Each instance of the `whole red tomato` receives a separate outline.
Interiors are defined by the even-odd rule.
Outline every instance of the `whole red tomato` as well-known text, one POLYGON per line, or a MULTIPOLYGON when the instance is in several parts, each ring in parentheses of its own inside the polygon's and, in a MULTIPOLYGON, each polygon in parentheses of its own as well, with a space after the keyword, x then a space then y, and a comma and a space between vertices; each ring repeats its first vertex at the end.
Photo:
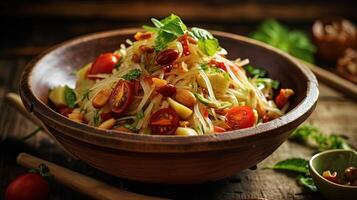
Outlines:
POLYGON ((40 174, 32 173, 27 173, 20 176, 19 176, 9 184, 6 190, 5 195, 5 200, 44 200, 48 199, 49 191, 49 186, 47 182, 40 174))
POLYGON ((112 71, 115 67, 116 63, 117 64, 121 57, 120 54, 108 53, 104 53, 106 54, 102 54, 96 58, 88 72, 88 75, 91 75, 104 73, 112 73, 112 71))

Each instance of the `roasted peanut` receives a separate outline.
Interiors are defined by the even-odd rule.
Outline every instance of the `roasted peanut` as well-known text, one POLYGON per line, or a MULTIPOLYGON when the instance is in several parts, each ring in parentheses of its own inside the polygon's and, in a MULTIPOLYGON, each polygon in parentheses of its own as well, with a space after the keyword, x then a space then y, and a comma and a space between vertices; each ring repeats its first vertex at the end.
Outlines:
POLYGON ((180 62, 180 64, 179 62, 177 66, 179 71, 182 72, 188 72, 189 71, 187 67, 187 64, 184 62, 180 62))
POLYGON ((104 106, 108 101, 112 91, 111 89, 105 89, 101 90, 99 93, 98 92, 95 96, 92 101, 92 104, 94 108, 100 108, 104 106))
POLYGON ((114 118, 111 118, 101 123, 98 127, 98 128, 103 129, 110 129, 115 125, 116 121, 114 118))
POLYGON ((180 103, 186 106, 191 107, 195 105, 196 103, 196 98, 193 93, 188 90, 184 89, 177 89, 175 99, 176 100, 180 103))
POLYGON ((139 48, 142 52, 147 53, 153 53, 154 52, 154 48, 146 46, 147 45, 141 45, 139 48))
POLYGON ((135 63, 140 63, 141 61, 140 56, 136 54, 134 54, 133 53, 132 58, 131 60, 135 63))
POLYGON ((149 32, 144 32, 146 33, 141 32, 137 32, 134 36, 135 39, 138 40, 142 40, 149 39, 151 37, 151 33, 149 32))
POLYGON ((84 118, 83 114, 78 112, 73 112, 69 114, 68 117, 70 119, 77 122, 81 123, 83 122, 83 118, 84 118))
POLYGON ((161 52, 157 55, 156 60, 157 64, 164 66, 172 64, 179 56, 179 52, 175 49, 168 49, 161 52))

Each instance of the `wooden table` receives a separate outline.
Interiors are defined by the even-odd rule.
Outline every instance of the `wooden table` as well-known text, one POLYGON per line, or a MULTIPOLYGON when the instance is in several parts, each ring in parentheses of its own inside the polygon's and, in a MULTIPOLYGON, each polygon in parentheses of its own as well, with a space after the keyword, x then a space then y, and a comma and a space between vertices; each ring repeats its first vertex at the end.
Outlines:
MULTIPOLYGON (((302 157, 307 159, 312 156, 313 150, 298 144, 287 141, 269 157, 258 165, 258 170, 245 170, 224 180, 196 185, 172 186, 140 183, 112 177, 96 170, 80 161, 71 159, 64 153, 42 132, 26 142, 22 143, 15 139, 24 136, 37 127, 19 114, 4 101, 4 96, 7 92, 16 91, 20 76, 24 65, 45 47, 83 33, 114 28, 119 28, 110 21, 94 26, 88 27, 85 22, 73 23, 58 31, 51 26, 38 34, 38 29, 30 29, 29 35, 26 40, 18 42, 16 47, 10 44, 8 48, 1 48, 0 53, 0 141, 0 200, 9 181, 26 170, 15 163, 16 155, 20 152, 24 151, 95 178, 120 188, 139 193, 178 199, 215 199, 219 200, 232 199, 264 198, 272 200, 279 199, 324 199, 317 193, 313 194, 303 190, 297 185, 294 174, 279 172, 263 168, 264 166, 271 165, 283 159, 294 157, 302 157)), ((320 97, 316 109, 307 122, 318 127, 323 131, 329 133, 333 132, 344 135, 353 146, 357 148, 357 103, 320 83, 320 97)), ((59 184, 52 182, 50 200, 86 199, 86 197, 59 184)), ((239 33, 248 33, 253 25, 221 24, 215 25, 209 24, 207 26, 222 30, 239 33)), ((129 26, 125 22, 118 27, 129 26)), ((130 27, 142 22, 133 22, 130 27)), ((41 22, 45 24, 49 22, 41 22)))

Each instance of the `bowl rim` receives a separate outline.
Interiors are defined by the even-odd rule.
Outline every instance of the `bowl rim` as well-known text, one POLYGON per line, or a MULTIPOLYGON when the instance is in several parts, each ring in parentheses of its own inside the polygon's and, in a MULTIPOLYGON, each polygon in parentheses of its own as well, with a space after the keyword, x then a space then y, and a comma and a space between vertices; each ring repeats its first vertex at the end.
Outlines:
POLYGON ((286 53, 269 45, 263 43, 240 35, 220 31, 210 30, 214 35, 235 40, 272 51, 285 59, 298 69, 305 76, 307 83, 306 95, 303 100, 291 110, 289 112, 278 118, 258 126, 245 129, 229 131, 224 134, 213 134, 194 136, 177 136, 155 135, 142 135, 110 130, 104 130, 93 127, 86 124, 75 122, 61 115, 40 100, 32 91, 30 83, 31 75, 32 71, 40 61, 46 57, 46 55, 62 48, 75 45, 83 42, 111 37, 118 35, 132 34, 143 29, 137 28, 126 28, 115 30, 93 33, 77 37, 54 46, 45 51, 28 63, 23 72, 20 83, 20 95, 24 103, 30 112, 34 112, 35 115, 39 115, 54 124, 59 124, 68 130, 76 131, 78 134, 72 134, 61 131, 62 134, 81 141, 101 146, 134 151, 147 152, 166 150, 171 152, 194 151, 205 151, 215 149, 225 149, 232 148, 237 145, 230 144, 233 142, 242 144, 243 138, 248 140, 254 137, 263 137, 275 136, 296 127, 296 124, 300 124, 309 116, 316 106, 319 92, 317 79, 314 75, 303 63, 299 62, 286 53), (222 142, 222 145, 214 147, 212 143, 222 142), (145 147, 139 147, 134 144, 145 143, 145 147), (275 129, 279 129, 278 134, 275 129), (194 144, 203 144, 201 145, 192 145, 194 144))
POLYGON ((332 186, 336 187, 349 188, 357 189, 357 186, 351 186, 339 184, 333 182, 326 179, 320 174, 318 173, 313 164, 313 162, 316 158, 326 154, 328 155, 329 154, 341 152, 348 152, 356 155, 357 157, 357 151, 356 151, 352 149, 335 149, 331 150, 327 150, 316 154, 310 158, 309 163, 309 168, 315 176, 316 177, 320 180, 325 182, 332 186))

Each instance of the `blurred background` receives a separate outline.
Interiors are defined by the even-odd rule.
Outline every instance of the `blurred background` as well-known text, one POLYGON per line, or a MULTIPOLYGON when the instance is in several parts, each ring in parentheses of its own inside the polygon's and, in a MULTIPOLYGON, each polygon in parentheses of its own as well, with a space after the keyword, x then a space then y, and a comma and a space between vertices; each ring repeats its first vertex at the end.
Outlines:
MULTIPOLYGON (((12 109, 4 101, 4 97, 7 92, 17 92, 19 80, 24 67, 30 60, 49 47, 80 35, 101 31, 131 27, 139 27, 144 24, 151 24, 150 18, 154 17, 160 19, 173 13, 181 17, 187 26, 195 26, 251 36, 257 33, 272 33, 269 38, 259 38, 273 44, 278 37, 279 44, 287 44, 289 48, 285 50, 306 61, 322 66, 336 74, 337 61, 347 47, 355 48, 357 44, 357 33, 354 25, 357 21, 357 0, 226 0, 168 0, 164 1, 154 0, 124 0, 120 1, 108 0, 12 0, 0 2, 0 114, 0 136, 0 141, 5 139, 6 135, 13 134, 12 138, 18 134, 22 137, 34 129, 34 125, 12 109), (345 39, 337 57, 331 60, 326 58, 326 53, 321 52, 320 46, 324 42, 321 38, 318 42, 312 31, 313 24, 317 21, 329 17, 337 20, 337 28, 331 24, 333 35, 339 35, 341 18, 349 21, 342 32, 354 32, 354 38, 345 39), (300 34, 294 34, 300 39, 285 42, 291 30, 298 30, 300 34), (296 41, 300 41, 302 50, 290 52, 296 41), (267 19, 276 19, 279 24, 271 21, 266 22, 267 19), (266 26, 260 26, 265 20, 266 26)), ((203 185, 197 188, 186 189, 186 193, 181 193, 174 188, 151 187, 135 183, 118 181, 95 170, 81 162, 73 162, 67 157, 53 144, 38 134, 36 140, 32 140, 27 143, 30 147, 7 141, 0 144, 0 186, 0 194, 2 194, 6 185, 11 180, 25 170, 14 163, 17 152, 26 151, 68 167, 111 183, 119 187, 128 188, 133 191, 164 196, 171 193, 178 196, 195 193, 205 197, 227 191, 224 198, 220 195, 218 199, 228 199, 241 193, 235 191, 233 187, 228 187, 225 182, 203 185)), ((54 194, 51 199, 80 199, 84 197, 56 184, 53 190, 54 194)), ((357 68, 355 63, 352 72, 346 76, 352 81, 357 79, 357 68)), ((251 172, 242 172, 241 177, 247 177, 252 177, 251 172)), ((338 49, 334 43, 324 49, 333 50, 338 49)), ((357 53, 351 53, 347 56, 356 58, 353 62, 357 63, 357 53)), ((295 190, 291 192, 289 187, 289 192, 284 191, 283 195, 294 194, 295 190)), ((303 194, 310 199, 320 199, 308 194, 303 194)), ((346 102, 346 110, 355 103, 346 102)), ((233 178, 230 183, 241 182, 233 178)), ((352 63, 351 59, 347 58, 345 63, 352 63)), ((338 96, 337 103, 341 104, 342 100, 338 96)), ((333 99, 329 96, 322 100, 329 100, 333 99)), ((260 194, 258 188, 253 190, 260 194)), ((346 70, 339 74, 347 74, 346 70)), ((290 184, 295 184, 293 179, 290 184)))

